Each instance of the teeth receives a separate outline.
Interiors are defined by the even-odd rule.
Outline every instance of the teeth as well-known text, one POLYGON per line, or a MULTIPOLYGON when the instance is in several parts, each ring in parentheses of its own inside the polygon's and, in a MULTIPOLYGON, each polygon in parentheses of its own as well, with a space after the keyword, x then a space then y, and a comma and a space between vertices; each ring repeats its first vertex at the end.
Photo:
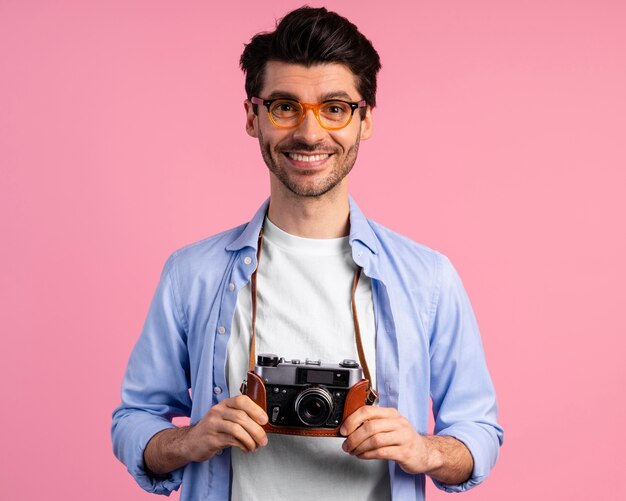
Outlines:
POLYGON ((288 153, 289 157, 294 160, 298 161, 309 162, 314 162, 323 160, 329 157, 329 154, 308 155, 304 155, 293 153, 288 153))

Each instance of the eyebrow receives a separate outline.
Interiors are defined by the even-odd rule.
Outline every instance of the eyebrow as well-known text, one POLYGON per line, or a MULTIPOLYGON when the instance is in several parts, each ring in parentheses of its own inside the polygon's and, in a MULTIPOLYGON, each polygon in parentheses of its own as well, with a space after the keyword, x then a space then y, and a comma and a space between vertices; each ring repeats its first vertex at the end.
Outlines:
MULTIPOLYGON (((347 92, 343 91, 333 91, 325 94, 321 96, 320 102, 324 102, 329 100, 338 99, 342 99, 351 102, 353 101, 351 96, 347 92)), ((271 93, 266 99, 269 100, 280 98, 284 98, 291 99, 297 101, 301 101, 295 94, 286 91, 276 90, 271 93)))

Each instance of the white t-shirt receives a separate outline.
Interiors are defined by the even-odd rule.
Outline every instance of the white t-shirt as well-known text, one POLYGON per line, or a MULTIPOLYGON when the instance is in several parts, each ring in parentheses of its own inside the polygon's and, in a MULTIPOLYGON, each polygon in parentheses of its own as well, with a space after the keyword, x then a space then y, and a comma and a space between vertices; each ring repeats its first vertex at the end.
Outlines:
MULTIPOLYGON (((352 258, 348 237, 329 239, 310 239, 293 236, 279 229, 266 218, 262 251, 257 279, 256 353, 272 353, 288 359, 318 359, 325 363, 338 363, 345 359, 358 359, 351 305, 351 290, 356 266, 352 258)), ((391 499, 388 463, 382 460, 362 460, 345 453, 340 446, 345 438, 305 437, 269 434, 267 446, 252 453, 245 453, 234 447, 231 452, 233 475, 231 500, 235 501, 266 500, 299 500, 383 501, 391 499)), ((231 396, 237 395, 247 372, 251 330, 251 298, 249 284, 239 291, 227 353, 227 377, 231 396)), ((370 280, 362 275, 356 291, 357 310, 365 355, 375 386, 375 322, 370 280)))

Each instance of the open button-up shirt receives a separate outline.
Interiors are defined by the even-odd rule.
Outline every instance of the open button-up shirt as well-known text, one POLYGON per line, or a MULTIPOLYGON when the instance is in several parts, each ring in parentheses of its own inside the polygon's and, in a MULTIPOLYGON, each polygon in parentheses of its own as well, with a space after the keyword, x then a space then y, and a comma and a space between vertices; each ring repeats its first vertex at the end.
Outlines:
MULTIPOLYGON (((504 432, 498 424, 495 392, 486 365, 479 332, 471 306, 460 279, 448 259, 438 252, 416 243, 366 218, 350 198, 350 243, 354 260, 371 280, 376 322, 376 363, 380 406, 395 408, 408 419, 419 433, 427 434, 430 397, 435 420, 434 434, 454 436, 467 446, 475 460, 471 479, 460 485, 452 486, 435 483, 441 489, 452 492, 470 489, 484 480, 496 462, 504 432)), ((160 431, 174 426, 171 421, 175 416, 189 416, 192 424, 198 422, 213 405, 230 396, 226 379, 226 352, 238 291, 247 284, 256 266, 256 248, 267 207, 267 200, 249 223, 185 247, 173 253, 166 262, 141 335, 132 353, 122 386, 122 403, 113 413, 112 436, 114 451, 142 488, 150 492, 168 494, 184 483, 181 500, 229 500, 230 474, 230 448, 205 462, 189 464, 164 478, 151 476, 144 468, 143 452, 150 438, 160 431)), ((424 500, 425 476, 405 473, 394 461, 389 461, 393 500, 424 500)))

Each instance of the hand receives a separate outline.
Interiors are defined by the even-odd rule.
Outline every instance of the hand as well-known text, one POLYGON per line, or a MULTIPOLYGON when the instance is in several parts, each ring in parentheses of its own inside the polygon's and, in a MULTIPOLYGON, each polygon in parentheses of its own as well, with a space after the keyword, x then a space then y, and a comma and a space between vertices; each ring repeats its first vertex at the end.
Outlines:
POLYGON ((247 396, 241 395, 226 399, 211 408, 199 422, 188 429, 185 439, 187 451, 186 455, 190 461, 204 461, 214 456, 218 451, 230 446, 234 446, 245 452, 251 452, 268 444, 266 433, 261 426, 268 421, 265 411, 247 396))
POLYGON ((345 420, 341 428, 341 434, 347 437, 343 444, 343 450, 361 459, 383 459, 396 461, 407 473, 427 473, 431 466, 428 461, 429 457, 426 441, 413 427, 410 422, 395 409, 371 406, 365 406, 358 409, 345 420))

